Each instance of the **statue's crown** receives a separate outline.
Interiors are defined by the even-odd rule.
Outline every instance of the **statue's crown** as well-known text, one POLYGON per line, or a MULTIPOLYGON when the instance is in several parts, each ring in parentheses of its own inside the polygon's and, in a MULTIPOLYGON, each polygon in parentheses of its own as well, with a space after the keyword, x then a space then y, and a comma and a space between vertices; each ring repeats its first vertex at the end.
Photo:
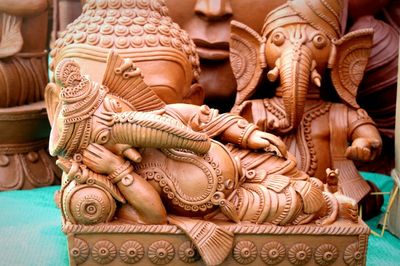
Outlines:
POLYGON ((269 13, 266 18, 262 32, 263 32, 263 36, 267 36, 275 28, 291 24, 302 23, 308 24, 325 33, 331 40, 336 39, 341 36, 341 22, 343 10, 343 5, 342 0, 290 0, 285 4, 280 6, 269 13))

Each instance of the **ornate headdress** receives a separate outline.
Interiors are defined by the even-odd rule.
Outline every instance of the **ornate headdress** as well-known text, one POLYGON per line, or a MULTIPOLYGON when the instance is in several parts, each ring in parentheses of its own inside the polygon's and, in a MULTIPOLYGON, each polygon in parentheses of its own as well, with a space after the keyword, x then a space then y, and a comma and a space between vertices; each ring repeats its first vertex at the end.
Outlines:
POLYGON ((340 37, 341 33, 341 19, 343 7, 342 0, 288 0, 287 3, 270 12, 266 18, 262 32, 263 36, 267 36, 271 31, 277 27, 283 26, 295 23, 306 23, 325 33, 331 40, 340 37))

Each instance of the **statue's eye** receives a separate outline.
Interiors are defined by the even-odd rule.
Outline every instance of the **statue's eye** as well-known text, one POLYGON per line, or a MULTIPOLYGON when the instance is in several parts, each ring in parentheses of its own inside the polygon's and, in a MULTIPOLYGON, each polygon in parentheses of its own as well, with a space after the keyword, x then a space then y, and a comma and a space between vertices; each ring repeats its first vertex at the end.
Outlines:
POLYGON ((321 34, 316 34, 313 38, 312 40, 315 47, 319 49, 320 49, 324 48, 327 44, 327 40, 326 37, 321 34))
POLYGON ((273 33, 272 38, 272 42, 277 46, 281 46, 285 41, 285 36, 282 32, 278 31, 278 32, 273 33))

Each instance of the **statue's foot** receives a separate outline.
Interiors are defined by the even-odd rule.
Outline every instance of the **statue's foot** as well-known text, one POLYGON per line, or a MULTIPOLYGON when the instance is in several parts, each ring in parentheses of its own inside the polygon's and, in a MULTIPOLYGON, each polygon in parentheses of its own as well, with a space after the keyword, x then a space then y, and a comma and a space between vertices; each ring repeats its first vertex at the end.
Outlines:
POLYGON ((354 199, 351 198, 340 194, 337 194, 336 192, 335 196, 337 200, 339 203, 339 217, 341 217, 345 219, 350 220, 355 223, 359 222, 358 221, 358 206, 354 199))
POLYGON ((340 211, 340 204, 333 194, 332 194, 328 192, 323 192, 323 196, 326 204, 325 203, 325 207, 322 209, 325 209, 325 215, 321 218, 317 220, 316 219, 316 224, 322 226, 328 225, 331 224, 337 220, 339 209, 340 211))

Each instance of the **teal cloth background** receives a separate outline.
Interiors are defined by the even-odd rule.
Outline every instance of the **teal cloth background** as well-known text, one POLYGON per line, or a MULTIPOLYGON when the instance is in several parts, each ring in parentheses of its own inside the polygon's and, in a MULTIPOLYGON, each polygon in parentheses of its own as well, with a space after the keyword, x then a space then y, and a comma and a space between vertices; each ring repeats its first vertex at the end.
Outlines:
MULTIPOLYGON (((0 192, 0 265, 8 265, 12 266, 23 265, 53 265, 69 265, 67 250, 67 244, 66 237, 61 231, 61 215, 59 209, 56 208, 53 198, 54 192, 60 187, 56 186, 24 191, 0 192)), ((400 240, 387 231, 384 236, 385 237, 381 238, 371 235, 369 241, 367 260, 367 265, 400 265, 400 240)), ((382 175, 367 173, 363 173, 364 177, 374 182, 384 191, 390 191, 392 187, 393 183, 390 177, 382 175)), ((379 216, 366 222, 375 231, 379 230, 376 226, 379 221, 379 216)), ((385 207, 388 200, 388 195, 385 198, 385 207)))

